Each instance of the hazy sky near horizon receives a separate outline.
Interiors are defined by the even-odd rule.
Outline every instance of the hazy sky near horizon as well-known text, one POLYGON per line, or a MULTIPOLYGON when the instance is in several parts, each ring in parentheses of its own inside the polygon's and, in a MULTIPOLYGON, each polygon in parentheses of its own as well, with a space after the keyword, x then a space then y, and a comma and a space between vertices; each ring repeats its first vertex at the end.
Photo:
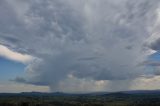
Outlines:
POLYGON ((159 29, 160 27, 160 0, 80 0, 1 0, 0 3, 0 92, 16 92, 33 91, 52 92, 56 91, 71 92, 83 92, 106 91, 117 91, 143 89, 160 89, 160 33, 159 29))

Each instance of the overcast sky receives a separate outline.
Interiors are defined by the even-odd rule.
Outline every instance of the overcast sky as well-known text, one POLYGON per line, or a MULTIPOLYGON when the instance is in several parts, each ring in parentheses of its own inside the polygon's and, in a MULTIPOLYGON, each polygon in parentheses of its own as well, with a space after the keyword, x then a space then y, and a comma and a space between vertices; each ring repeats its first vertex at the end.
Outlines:
POLYGON ((0 0, 0 92, 13 92, 32 91, 53 92, 57 91, 70 92, 83 92, 106 91, 117 91, 143 89, 160 89, 160 34, 160 4, 160 0, 0 0))

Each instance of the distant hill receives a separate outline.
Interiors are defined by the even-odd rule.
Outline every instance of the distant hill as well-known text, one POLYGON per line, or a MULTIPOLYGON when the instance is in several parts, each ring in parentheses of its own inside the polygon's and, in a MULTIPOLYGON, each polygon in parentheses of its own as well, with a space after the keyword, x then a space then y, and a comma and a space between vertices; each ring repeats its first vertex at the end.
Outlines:
POLYGON ((76 93, 71 93, 55 92, 51 93, 35 92, 30 92, 14 93, 0 93, 0 97, 9 96, 117 96, 122 95, 120 96, 124 95, 128 95, 139 94, 156 94, 160 95, 160 90, 135 90, 131 91, 127 91, 113 92, 101 92, 85 93, 78 93, 80 94, 76 93))
POLYGON ((122 91, 123 93, 132 94, 160 94, 160 90, 135 90, 131 91, 122 91))

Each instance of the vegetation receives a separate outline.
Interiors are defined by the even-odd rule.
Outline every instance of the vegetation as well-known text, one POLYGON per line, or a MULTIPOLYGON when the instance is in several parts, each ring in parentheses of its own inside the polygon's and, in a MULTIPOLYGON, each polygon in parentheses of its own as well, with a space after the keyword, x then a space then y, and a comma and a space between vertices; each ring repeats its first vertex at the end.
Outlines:
POLYGON ((139 93, 133 94, 121 93, 103 94, 65 94, 61 93, 57 94, 50 94, 32 93, 23 93, 19 94, 0 94, 0 106, 160 106, 160 94, 155 93, 153 94, 139 93))

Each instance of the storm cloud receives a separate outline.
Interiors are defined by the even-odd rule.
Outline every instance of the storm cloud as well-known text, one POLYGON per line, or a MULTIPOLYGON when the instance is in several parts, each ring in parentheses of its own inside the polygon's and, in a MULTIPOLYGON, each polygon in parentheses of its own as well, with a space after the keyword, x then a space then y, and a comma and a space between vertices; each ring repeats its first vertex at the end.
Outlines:
POLYGON ((79 91, 89 90, 99 85, 106 86, 105 83, 109 83, 111 88, 123 90, 124 88, 117 86, 117 82, 127 82, 125 86, 130 86, 132 80, 146 74, 145 65, 139 65, 146 61, 152 50, 156 50, 160 48, 158 45, 160 40, 154 38, 155 43, 149 43, 151 35, 157 31, 156 29, 158 20, 158 16, 159 0, 133 0, 135 1, 127 0, 76 0, 15 0, 14 2, 11 0, 0 0, 0 44, 2 44, 10 49, 20 53, 29 55, 35 58, 28 64, 25 71, 25 75, 15 78, 15 81, 37 85, 42 85, 49 86, 52 91, 68 89, 75 91, 79 88, 79 91))

